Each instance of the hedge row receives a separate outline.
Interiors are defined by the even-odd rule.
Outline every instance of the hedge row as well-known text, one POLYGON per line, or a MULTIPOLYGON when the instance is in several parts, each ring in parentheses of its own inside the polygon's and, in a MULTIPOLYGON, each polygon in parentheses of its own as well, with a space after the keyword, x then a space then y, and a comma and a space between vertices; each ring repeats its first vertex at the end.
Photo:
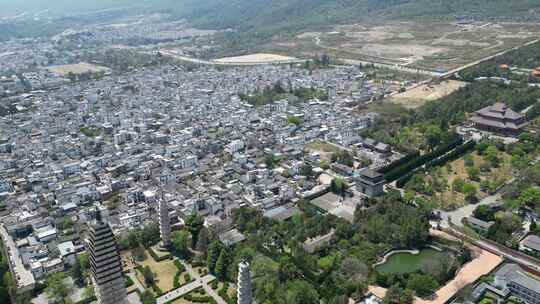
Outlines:
POLYGON ((222 285, 224 286, 218 291, 218 295, 226 302, 229 304, 234 304, 236 303, 236 299, 231 298, 228 294, 229 284, 230 283, 226 282, 222 285))
POLYGON ((459 158, 465 154, 475 149, 476 144, 474 141, 470 141, 466 143, 457 147, 452 151, 445 155, 430 162, 426 164, 427 167, 431 167, 440 166, 445 164, 449 161, 451 161, 455 160, 459 158))
POLYGON ((417 151, 414 152, 409 154, 391 163, 386 166, 379 169, 378 172, 382 174, 385 174, 407 163, 420 156, 420 153, 417 151))
POLYGON ((194 261, 191 263, 192 267, 196 268, 197 267, 202 267, 206 266, 206 263, 201 261, 194 261))
POLYGON ((181 275, 185 270, 184 266, 183 266, 179 260, 174 260, 174 263, 177 268, 177 271, 174 278, 173 285, 175 289, 181 287, 180 281, 180 277, 181 275))
POLYGON ((148 251, 149 253, 156 262, 159 262, 167 260, 172 259, 172 255, 169 253, 160 257, 156 254, 152 248, 148 248, 148 251))
POLYGON ((183 264, 178 260, 174 260, 174 262, 173 262, 176 267, 180 270, 183 271, 185 270, 183 264))
POLYGON ((457 138, 449 144, 437 149, 430 153, 423 155, 417 157, 412 159, 408 162, 396 168, 385 174, 385 180, 388 182, 392 182, 411 173, 413 171, 419 167, 443 155, 452 150, 463 143, 463 139, 461 137, 457 138))
MULTIPOLYGON (((474 141, 470 141, 466 143, 457 147, 452 151, 447 154, 426 163, 426 168, 445 165, 448 161, 452 161, 459 158, 470 151, 474 149, 476 145, 474 141)), ((417 170, 413 170, 398 179, 396 183, 397 187, 401 188, 406 185, 411 178, 417 173, 417 170)))
POLYGON ((125 275, 124 276, 125 287, 127 288, 135 284, 134 283, 133 281, 129 276, 125 275))
POLYGON ((89 304, 95 301, 97 301, 97 300, 96 296, 92 296, 92 297, 80 300, 80 301, 74 303, 77 304, 89 304))
POLYGON ((210 296, 197 296, 188 294, 183 297, 185 300, 196 303, 205 303, 216 304, 217 302, 210 296))

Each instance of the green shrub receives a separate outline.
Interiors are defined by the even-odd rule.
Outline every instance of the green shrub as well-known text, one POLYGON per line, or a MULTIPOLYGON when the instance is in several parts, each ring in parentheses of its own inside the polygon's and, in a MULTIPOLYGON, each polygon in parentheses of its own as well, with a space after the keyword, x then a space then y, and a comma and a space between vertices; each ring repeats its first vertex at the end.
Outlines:
POLYGON ((157 255, 152 248, 148 248, 148 251, 149 253, 156 262, 159 262, 171 259, 173 258, 171 254, 170 253, 159 257, 157 255))
POLYGON ((127 288, 133 285, 134 285, 134 283, 132 279, 128 276, 124 276, 125 287, 127 288))

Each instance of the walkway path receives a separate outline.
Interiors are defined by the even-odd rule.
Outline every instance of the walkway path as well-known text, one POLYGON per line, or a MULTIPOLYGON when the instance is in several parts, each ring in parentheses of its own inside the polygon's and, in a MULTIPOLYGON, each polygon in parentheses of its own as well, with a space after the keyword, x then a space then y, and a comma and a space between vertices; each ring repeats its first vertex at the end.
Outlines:
POLYGON ((205 277, 201 278, 197 272, 191 267, 191 265, 182 262, 185 268, 190 275, 191 276, 198 282, 200 282, 201 285, 206 292, 207 293, 214 298, 218 304, 227 304, 215 291, 207 284, 215 279, 215 277, 211 275, 206 275, 205 277))
POLYGON ((460 227, 463 226, 462 221, 464 218, 469 217, 473 214, 474 210, 479 206, 484 205, 492 205, 498 202, 501 198, 500 194, 495 194, 482 199, 479 203, 475 204, 469 204, 463 207, 457 209, 453 211, 445 212, 447 211, 441 211, 440 215, 441 217, 440 226, 444 228, 449 228, 451 223, 452 224, 460 227))
POLYGON ((208 284, 216 279, 214 276, 209 274, 202 277, 188 264, 180 260, 185 269, 190 276, 194 281, 182 286, 163 295, 157 298, 156 304, 164 304, 174 300, 200 287, 201 287, 219 304, 227 304, 208 284))
POLYGON ((511 261, 527 268, 540 274, 540 260, 533 257, 506 247, 502 245, 486 239, 474 239, 465 235, 457 230, 451 228, 449 229, 445 229, 444 231, 456 237, 469 242, 483 249, 484 250, 505 258, 511 261))
POLYGON ((141 293, 144 292, 145 289, 136 277, 135 273, 133 272, 136 270, 131 270, 131 271, 127 273, 127 275, 134 283, 137 288, 141 293))
POLYGON ((157 298, 156 304, 163 304, 176 299, 188 293, 201 286, 201 284, 198 280, 194 280, 196 281, 191 282, 163 295, 157 298))

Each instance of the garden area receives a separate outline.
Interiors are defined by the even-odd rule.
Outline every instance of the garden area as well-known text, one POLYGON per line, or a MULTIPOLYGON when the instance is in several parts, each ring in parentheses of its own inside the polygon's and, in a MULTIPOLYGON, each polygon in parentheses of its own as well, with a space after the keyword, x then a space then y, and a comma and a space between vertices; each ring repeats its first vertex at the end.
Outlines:
POLYGON ((142 284, 146 287, 151 287, 152 283, 155 283, 159 289, 164 293, 174 289, 174 278, 178 270, 173 261, 168 259, 164 261, 158 262, 153 259, 150 255, 147 255, 146 259, 140 263, 137 269, 141 269, 144 271, 137 271, 137 277, 142 284), (147 274, 151 271, 152 275, 147 274))
POLYGON ((474 150, 455 160, 431 168, 426 172, 416 173, 405 185, 408 199, 414 199, 418 203, 424 204, 430 207, 445 210, 453 210, 471 203, 475 203, 493 193, 511 179, 513 171, 512 157, 502 147, 502 151, 496 144, 482 143, 475 146, 474 150))
POLYGON ((421 296, 427 296, 454 277, 457 269, 471 259, 469 251, 457 243, 449 244, 429 235, 429 213, 427 209, 413 207, 404 202, 397 191, 391 191, 386 196, 368 201, 372 208, 356 210, 352 224, 329 214, 321 214, 308 203, 300 202, 299 207, 302 212, 294 216, 291 220, 279 222, 264 218, 257 210, 242 208, 234 211, 234 220, 238 229, 247 236, 247 240, 234 248, 234 256, 247 256, 252 262, 252 270, 254 294, 258 302, 281 303, 319 303, 321 298, 334 303, 345 303, 349 297, 359 299, 369 285, 377 284, 384 287, 395 286, 421 296), (332 228, 336 231, 329 243, 321 244, 312 252, 307 252, 302 245, 306 239, 328 233, 332 228), (373 266, 386 253, 393 249, 421 249, 420 255, 415 257, 395 256, 389 258, 386 265, 373 266), (427 249, 430 245, 435 245, 443 251, 427 249))

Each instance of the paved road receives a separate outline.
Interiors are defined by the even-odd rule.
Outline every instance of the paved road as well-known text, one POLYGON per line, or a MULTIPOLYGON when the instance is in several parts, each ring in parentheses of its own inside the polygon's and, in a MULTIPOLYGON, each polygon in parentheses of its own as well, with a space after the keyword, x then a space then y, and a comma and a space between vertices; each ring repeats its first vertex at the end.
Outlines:
POLYGON ((470 242, 483 249, 498 255, 507 259, 513 262, 529 268, 537 272, 540 272, 540 260, 539 260, 527 255, 491 241, 483 239, 473 239, 469 237, 454 229, 450 228, 444 231, 456 237, 470 242))
POLYGON ((537 39, 526 43, 500 52, 490 56, 488 56, 478 60, 465 65, 450 71, 441 76, 444 78, 450 77, 456 73, 463 70, 481 63, 492 59, 503 55, 507 53, 538 42, 540 41, 540 39, 537 39))
POLYGON ((450 223, 460 227, 463 225, 462 222, 463 219, 472 215, 474 210, 479 206, 484 205, 490 205, 494 204, 499 201, 501 197, 500 194, 496 194, 487 197, 483 199, 477 204, 469 204, 465 206, 450 212, 441 211, 441 219, 440 226, 443 228, 450 228, 450 223))
MULTIPOLYGON (((523 44, 497 53, 477 60, 473 62, 443 73, 435 71, 410 67, 405 65, 399 64, 392 64, 380 62, 346 59, 340 58, 344 63, 356 65, 361 64, 365 65, 368 64, 372 64, 376 67, 381 68, 385 68, 393 70, 406 72, 413 73, 417 73, 432 76, 432 77, 447 78, 452 76, 456 73, 463 70, 481 63, 503 55, 507 53, 521 48, 538 42, 540 41, 540 38, 523 44)), ((340 49, 327 46, 323 45, 321 42, 320 36, 315 36, 315 41, 316 45, 321 47, 333 50, 340 51, 340 49)))

